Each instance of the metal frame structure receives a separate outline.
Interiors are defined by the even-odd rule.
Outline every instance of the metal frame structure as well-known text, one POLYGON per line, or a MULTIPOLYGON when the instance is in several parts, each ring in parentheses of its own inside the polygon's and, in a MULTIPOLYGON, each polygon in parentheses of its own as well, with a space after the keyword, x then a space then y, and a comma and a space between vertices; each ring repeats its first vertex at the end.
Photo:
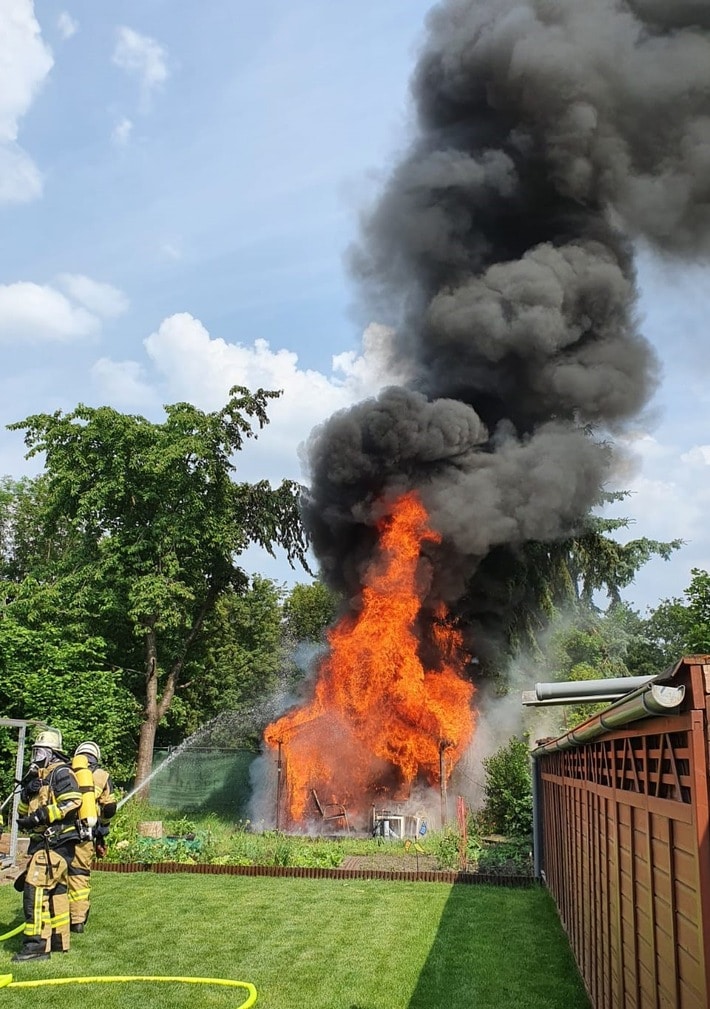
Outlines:
POLYGON ((35 720, 30 720, 6 718, 0 718, 0 726, 18 728, 18 748, 16 758, 14 782, 15 780, 15 789, 12 795, 13 799, 11 819, 10 844, 8 855, 2 862, 2 867, 8 867, 14 865, 16 860, 18 835, 17 820, 20 797, 18 784, 21 780, 23 771, 27 729, 28 726, 44 726, 45 723, 35 720))
POLYGON ((534 751, 535 867, 554 898, 594 1009, 708 1009, 710 993, 710 655, 685 657, 670 671, 557 740, 546 740, 534 751))

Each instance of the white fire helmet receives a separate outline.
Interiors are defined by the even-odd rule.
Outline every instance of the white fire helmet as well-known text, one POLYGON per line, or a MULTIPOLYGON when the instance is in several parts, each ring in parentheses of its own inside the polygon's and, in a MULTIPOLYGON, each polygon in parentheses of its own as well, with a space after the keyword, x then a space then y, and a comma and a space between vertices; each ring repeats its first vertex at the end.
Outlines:
POLYGON ((62 752, 62 737, 61 732, 57 729, 51 728, 47 728, 40 731, 34 741, 33 746, 50 748, 55 751, 62 752))
POLYGON ((101 754, 99 746, 94 741, 84 741, 78 745, 73 755, 76 756, 82 754, 93 757, 98 764, 101 759, 101 754))
POLYGON ((32 746, 32 762, 41 767, 46 766, 49 762, 53 752, 62 752, 62 736, 59 730, 52 728, 47 728, 39 732, 32 746))

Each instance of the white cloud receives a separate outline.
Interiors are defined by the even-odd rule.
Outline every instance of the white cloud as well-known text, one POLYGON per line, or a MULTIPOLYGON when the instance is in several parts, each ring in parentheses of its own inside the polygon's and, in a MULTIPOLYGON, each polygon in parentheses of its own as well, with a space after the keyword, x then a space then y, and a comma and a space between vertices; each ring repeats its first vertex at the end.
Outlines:
POLYGON ((42 39, 39 25, 35 17, 32 0, 4 0, 0 5, 0 202, 25 202, 42 195, 42 175, 31 158, 17 143, 19 121, 29 108, 46 78, 53 64, 51 51, 42 39))
POLYGON ((28 202, 39 197, 42 193, 43 186, 42 175, 31 157, 20 147, 15 143, 6 144, 0 143, 0 203, 17 203, 28 202))
POLYGON ((316 370, 299 368, 297 354, 286 349, 272 350, 267 340, 257 339, 250 345, 232 343, 211 336, 201 322, 185 312, 165 318, 156 332, 145 340, 147 354, 174 394, 211 409, 222 404, 230 387, 236 383, 251 388, 284 389, 284 395, 273 404, 270 413, 287 423, 290 429, 307 433, 316 421, 322 420, 336 410, 368 395, 394 377, 388 371, 383 327, 369 327, 364 342, 364 355, 343 354, 333 358, 333 372, 330 376, 316 370))
POLYGON ((182 258, 182 251, 178 243, 166 241, 161 244, 160 251, 166 256, 171 259, 178 260, 182 258))
POLYGON ((710 465, 710 445, 704 444, 695 446, 680 456, 681 461, 689 464, 693 466, 706 466, 710 465))
POLYGON ((7 285, 0 285, 0 342, 37 342, 46 341, 65 342, 92 335, 101 327, 97 317, 83 307, 73 304, 65 295, 48 285, 40 285, 30 282, 19 282, 7 285))
MULTIPOLYGON (((270 423, 256 443, 249 443, 242 455, 240 470, 244 479, 244 467, 254 467, 255 474, 277 480, 286 477, 300 479, 299 448, 314 427, 336 411, 377 392, 382 386, 398 380, 391 367, 388 336, 390 331, 381 326, 370 326, 364 335, 362 353, 349 352, 334 357, 331 374, 300 368, 297 354, 284 349, 272 350, 265 340, 257 339, 251 344, 239 344, 212 337, 200 321, 186 312, 167 317, 144 342, 147 355, 160 382, 159 402, 187 400, 206 410, 218 409, 225 403, 229 388, 234 385, 284 391, 280 398, 268 404, 270 423)), ((94 376, 101 394, 116 397, 116 407, 141 405, 139 397, 143 392, 142 409, 150 409, 156 403, 156 394, 143 380, 143 371, 136 362, 110 362, 104 358, 94 376), (128 399, 124 401, 119 394, 124 384, 128 399)))
POLYGON ((128 27, 123 26, 118 29, 116 45, 112 57, 114 64, 139 81, 146 97, 157 87, 163 84, 168 76, 166 49, 153 38, 143 35, 128 27))
POLYGON ((128 117, 123 117, 115 124, 111 134, 111 140, 113 144, 119 147, 123 147, 128 143, 133 127, 133 123, 128 117))
POLYGON ((57 28, 62 38, 66 40, 72 37, 78 31, 78 22, 66 11, 62 11, 57 20, 57 28))
POLYGON ((63 274, 58 277, 58 282, 71 297, 90 311, 101 317, 110 318, 116 317, 126 312, 129 306, 128 300, 124 293, 117 288, 109 284, 96 281, 84 275, 78 274, 63 274))
POLYGON ((370 395, 372 389, 376 389, 387 383, 404 384, 410 376, 402 364, 396 364, 392 352, 394 331, 389 327, 372 322, 363 333, 362 342, 362 353, 349 351, 333 357, 333 370, 342 375, 346 384, 354 390, 361 390, 357 399, 370 395))
POLYGON ((142 408, 152 398, 152 391, 144 376, 144 371, 140 364, 132 361, 116 362, 106 358, 100 358, 92 368, 92 377, 95 383, 100 389, 103 396, 113 403, 118 403, 125 407, 135 407, 142 408))
POLYGON ((671 433, 662 431, 654 437, 648 436, 635 439, 631 445, 639 454, 636 472, 622 473, 618 479, 620 488, 630 491, 630 497, 604 511, 608 515, 630 517, 633 521, 628 528, 615 534, 622 542, 641 537, 663 541, 682 539, 685 544, 667 561, 656 557, 641 568, 634 582, 623 594, 637 607, 655 606, 661 599, 680 595, 690 582, 691 567, 707 567, 710 563, 710 526, 706 520, 710 510, 710 482, 707 469, 710 464, 710 445, 679 445, 673 442, 671 433))

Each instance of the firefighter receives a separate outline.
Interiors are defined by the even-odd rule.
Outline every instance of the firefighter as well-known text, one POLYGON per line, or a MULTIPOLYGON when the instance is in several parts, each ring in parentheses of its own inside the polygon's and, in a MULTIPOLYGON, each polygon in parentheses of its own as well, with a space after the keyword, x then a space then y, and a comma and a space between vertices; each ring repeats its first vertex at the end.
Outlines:
POLYGON ((74 860, 69 870, 70 931, 77 933, 84 932, 90 909, 90 877, 92 857, 103 857, 106 850, 105 844, 110 828, 110 821, 116 811, 116 802, 110 777, 107 771, 100 766, 101 754, 99 746, 94 741, 84 741, 75 749, 73 764, 82 790, 84 786, 78 758, 85 757, 91 779, 94 804, 86 809, 88 816, 80 815, 79 833, 80 839, 76 847, 74 860))
POLYGON ((81 802, 81 796, 76 778, 62 749, 62 738, 59 730, 48 728, 39 733, 32 747, 31 764, 20 794, 18 827, 31 833, 28 849, 29 860, 25 872, 15 881, 17 889, 22 884, 25 923, 22 949, 12 958, 14 962, 49 959, 51 952, 68 952, 70 943, 70 920, 68 894, 68 874, 78 838, 77 815, 81 802))

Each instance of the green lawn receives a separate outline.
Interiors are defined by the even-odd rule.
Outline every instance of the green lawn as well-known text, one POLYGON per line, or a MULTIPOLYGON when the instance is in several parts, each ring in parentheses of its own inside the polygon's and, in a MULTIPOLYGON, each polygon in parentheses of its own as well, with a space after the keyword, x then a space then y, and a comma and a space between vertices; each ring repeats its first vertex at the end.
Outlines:
MULTIPOLYGON (((588 1009, 588 1003, 551 899, 543 889, 346 880, 318 880, 258 877, 98 873, 93 874, 94 894, 91 924, 84 935, 73 936, 71 953, 38 964, 10 964, 10 957, 19 945, 19 936, 0 944, 0 974, 12 973, 15 980, 84 975, 155 974, 221 977, 253 982, 258 992, 257 1009, 555 1009, 588 1009)), ((133 984, 0 989, 2 1009, 28 1005, 41 1009, 84 1002, 106 1009, 130 1005, 169 1009, 232 1009, 247 1000, 247 990, 194 986, 133 984)), ((0 934, 19 922, 19 895, 9 886, 0 887, 0 934)))

